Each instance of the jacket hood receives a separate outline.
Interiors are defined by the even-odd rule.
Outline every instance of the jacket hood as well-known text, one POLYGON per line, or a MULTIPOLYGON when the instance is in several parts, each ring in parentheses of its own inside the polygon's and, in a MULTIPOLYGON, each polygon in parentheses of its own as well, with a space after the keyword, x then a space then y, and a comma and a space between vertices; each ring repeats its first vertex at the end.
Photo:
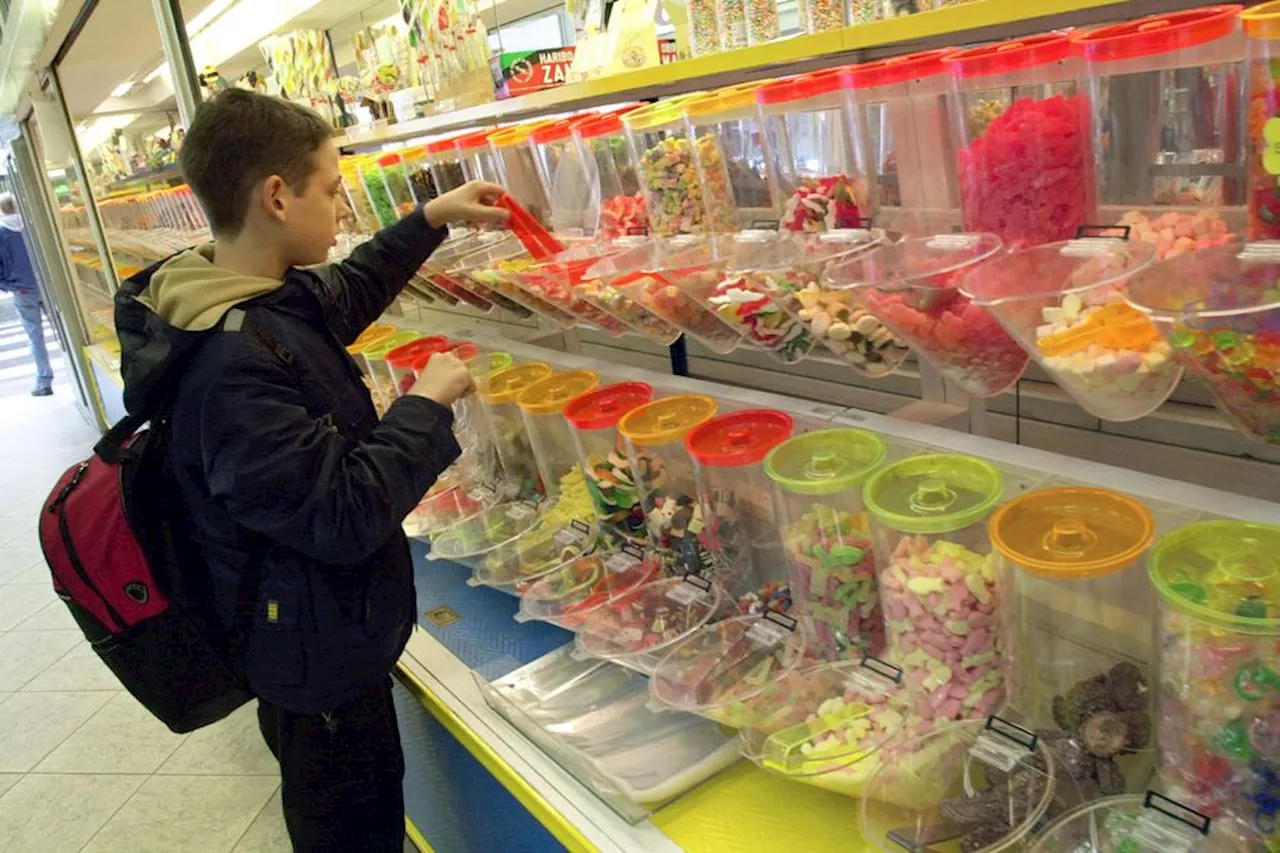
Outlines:
POLYGON ((284 281, 243 275, 213 265, 213 243, 172 256, 127 280, 115 296, 115 319, 121 346, 121 365, 126 409, 133 415, 150 415, 172 393, 174 382, 193 351, 209 332, 217 327, 229 309, 280 288, 284 281))
POLYGON ((20 232, 25 228, 20 214, 0 214, 0 227, 13 231, 20 232))

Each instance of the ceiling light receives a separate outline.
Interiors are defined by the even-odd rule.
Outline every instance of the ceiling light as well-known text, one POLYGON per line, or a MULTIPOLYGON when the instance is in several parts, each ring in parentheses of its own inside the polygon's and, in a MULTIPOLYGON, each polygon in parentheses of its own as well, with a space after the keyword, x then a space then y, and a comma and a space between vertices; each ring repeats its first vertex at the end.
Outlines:
POLYGON ((128 94, 134 85, 134 81, 130 80, 128 80, 118 85, 112 90, 111 95, 114 98, 121 98, 128 94))
POLYGON ((186 27, 188 37, 195 35, 204 29, 231 6, 237 0, 214 0, 209 5, 193 18, 189 22, 186 27))

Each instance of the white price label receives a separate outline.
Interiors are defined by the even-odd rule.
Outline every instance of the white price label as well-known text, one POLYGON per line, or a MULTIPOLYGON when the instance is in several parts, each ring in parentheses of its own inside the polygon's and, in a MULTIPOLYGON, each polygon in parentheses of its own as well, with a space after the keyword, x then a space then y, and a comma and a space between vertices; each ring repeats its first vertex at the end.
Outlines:
POLYGON ((554 542, 561 547, 569 547, 580 544, 583 540, 583 535, 578 531, 571 528, 565 528, 557 532, 553 537, 554 542))
POLYGON ((526 504, 516 504, 509 507, 506 512, 507 517, 511 518, 512 520, 519 521, 529 518, 536 513, 536 509, 526 504))
POLYGON ((849 673, 845 683, 847 688, 867 698, 879 698, 885 696, 896 686, 902 683, 902 669, 872 656, 865 656, 857 669, 849 673))
POLYGON ((688 606, 707 597, 710 591, 710 582, 695 575, 686 574, 683 581, 667 593, 667 598, 683 606, 688 606))
POLYGON ((608 571, 617 573, 626 571, 639 564, 641 560, 631 554, 623 552, 612 554, 605 562, 605 567, 608 571))
POLYGON ((1133 826, 1130 837, 1139 847, 1157 853, 1186 853, 1208 834, 1211 821, 1209 817, 1174 800, 1152 791, 1148 791, 1145 798, 1143 811, 1133 826))
POLYGON ((761 620, 751 625, 746 632, 746 637, 756 645, 768 648, 778 645, 784 640, 789 632, 781 626, 768 620, 761 620))
POLYGON ((994 715, 988 718, 986 726, 976 739, 968 752, 973 758, 1003 771, 1008 772, 1031 755, 1035 747, 1036 737, 1034 733, 994 715))

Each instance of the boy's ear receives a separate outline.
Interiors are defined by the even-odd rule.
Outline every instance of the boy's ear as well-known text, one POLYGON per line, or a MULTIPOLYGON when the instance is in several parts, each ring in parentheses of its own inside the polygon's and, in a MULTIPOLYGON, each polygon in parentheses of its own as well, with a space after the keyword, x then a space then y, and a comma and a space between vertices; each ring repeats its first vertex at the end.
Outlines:
POLYGON ((260 198, 264 212, 269 218, 280 221, 284 219, 286 207, 285 195, 287 191, 287 186, 283 178, 277 175, 270 175, 261 183, 260 198))

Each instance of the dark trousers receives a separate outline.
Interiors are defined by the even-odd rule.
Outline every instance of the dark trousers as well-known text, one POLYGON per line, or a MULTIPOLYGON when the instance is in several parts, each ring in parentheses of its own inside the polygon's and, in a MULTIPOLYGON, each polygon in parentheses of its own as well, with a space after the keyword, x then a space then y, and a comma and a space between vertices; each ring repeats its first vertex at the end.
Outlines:
POLYGON ((290 712, 259 701, 259 723, 265 741, 281 765, 283 811, 294 851, 301 853, 402 853, 405 826, 402 784, 404 764, 389 678, 353 701, 324 714, 309 715, 290 712))

